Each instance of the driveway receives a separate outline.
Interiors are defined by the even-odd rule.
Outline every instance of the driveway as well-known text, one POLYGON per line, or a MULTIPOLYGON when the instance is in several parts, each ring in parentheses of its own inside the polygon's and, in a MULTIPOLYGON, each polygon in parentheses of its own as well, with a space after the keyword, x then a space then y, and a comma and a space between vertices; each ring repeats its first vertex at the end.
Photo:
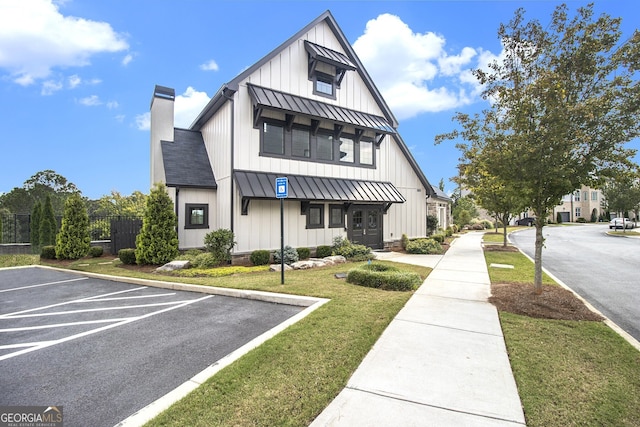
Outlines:
MULTIPOLYGON (((640 239, 608 236, 608 224, 570 226, 550 226, 544 227, 545 246, 542 253, 543 266, 629 334, 640 342, 640 239)), ((511 241, 519 248, 533 258, 534 253, 535 229, 528 229, 510 234, 511 241)))
POLYGON ((305 307, 232 297, 149 287, 93 278, 67 272, 35 268, 0 270, 0 405, 31 405, 64 406, 64 426, 112 426, 159 398, 250 341, 302 311, 305 307))

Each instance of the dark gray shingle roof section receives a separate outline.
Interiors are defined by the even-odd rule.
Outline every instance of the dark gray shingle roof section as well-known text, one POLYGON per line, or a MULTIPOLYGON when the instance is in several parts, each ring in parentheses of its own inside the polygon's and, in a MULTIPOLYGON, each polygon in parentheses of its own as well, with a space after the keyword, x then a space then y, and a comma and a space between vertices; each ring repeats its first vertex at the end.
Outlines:
POLYGON ((385 118, 378 116, 298 96, 250 84, 247 84, 248 90, 253 102, 255 108, 259 109, 266 108, 294 114, 299 114, 310 117, 328 120, 340 124, 352 125, 366 129, 371 129, 381 133, 395 133, 395 129, 391 125, 385 118))
POLYGON ((170 187, 203 188, 216 189, 217 185, 209 160, 206 148, 201 133, 199 132, 182 129, 174 129, 174 142, 166 141, 161 141, 163 159, 166 181, 166 185, 170 187))
POLYGON ((234 177, 243 198, 252 199, 276 199, 275 188, 275 181, 277 177, 287 176, 288 180, 288 199, 295 200, 373 203, 404 203, 405 199, 396 187, 389 182, 368 181, 336 178, 280 174, 249 171, 234 171, 234 177))

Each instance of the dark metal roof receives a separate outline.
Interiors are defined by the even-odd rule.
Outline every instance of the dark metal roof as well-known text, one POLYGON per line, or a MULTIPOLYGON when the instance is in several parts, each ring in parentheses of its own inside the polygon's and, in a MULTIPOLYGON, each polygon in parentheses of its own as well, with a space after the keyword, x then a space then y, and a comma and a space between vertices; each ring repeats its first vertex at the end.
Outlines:
POLYGON ((256 199, 276 199, 275 188, 275 181, 277 177, 287 176, 288 180, 288 199, 297 200, 308 200, 371 203, 404 203, 406 199, 392 183, 388 182, 368 181, 337 178, 308 176, 247 171, 234 171, 234 177, 243 198, 256 199))
POLYGON ((170 187, 208 188, 213 189, 217 188, 217 184, 212 170, 206 148, 201 133, 199 132, 181 129, 174 129, 174 142, 166 141, 161 141, 163 160, 165 172, 166 185, 170 187))
POLYGON ((345 55, 339 52, 305 40, 305 48, 311 57, 343 69, 350 70, 356 70, 355 64, 345 55))
POLYGON ((371 129, 381 133, 395 133, 395 129, 391 125, 385 118, 378 116, 302 97, 250 84, 247 84, 250 95, 253 101, 254 107, 272 109, 295 114, 301 114, 310 117, 324 119, 337 123, 351 125, 367 129, 371 129))

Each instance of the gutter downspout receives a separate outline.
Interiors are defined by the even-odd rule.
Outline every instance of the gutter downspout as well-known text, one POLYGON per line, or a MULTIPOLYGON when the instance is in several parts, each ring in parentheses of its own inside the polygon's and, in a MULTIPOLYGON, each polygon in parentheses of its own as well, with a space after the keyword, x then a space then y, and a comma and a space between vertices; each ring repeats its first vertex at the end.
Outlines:
POLYGON ((176 185, 175 190, 175 205, 176 225, 176 232, 179 233, 179 197, 180 187, 176 185))
POLYGON ((234 180, 235 150, 234 144, 235 140, 235 111, 234 96, 228 96, 226 93, 227 88, 225 87, 222 92, 222 96, 231 102, 230 135, 230 147, 231 151, 230 160, 230 231, 234 232, 234 203, 235 199, 234 195, 235 191, 234 180))

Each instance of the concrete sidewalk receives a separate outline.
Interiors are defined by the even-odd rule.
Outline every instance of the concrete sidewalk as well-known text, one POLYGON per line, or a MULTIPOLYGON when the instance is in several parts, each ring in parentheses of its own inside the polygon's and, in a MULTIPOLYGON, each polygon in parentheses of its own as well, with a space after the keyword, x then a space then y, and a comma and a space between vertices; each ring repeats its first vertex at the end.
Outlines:
POLYGON ((482 233, 468 233, 457 238, 429 276, 386 329, 351 378, 345 388, 311 425, 315 427, 328 426, 525 426, 525 419, 509 362, 496 308, 486 301, 490 294, 490 283, 481 245, 482 233))

